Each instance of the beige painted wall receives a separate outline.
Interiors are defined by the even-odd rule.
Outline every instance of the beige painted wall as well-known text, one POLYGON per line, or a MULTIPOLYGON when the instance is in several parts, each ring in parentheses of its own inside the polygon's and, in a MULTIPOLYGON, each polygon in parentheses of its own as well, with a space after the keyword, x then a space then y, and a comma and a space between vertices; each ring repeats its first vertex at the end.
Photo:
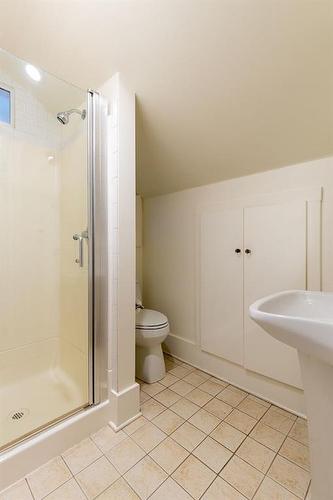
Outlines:
MULTIPOLYGON (((145 306, 165 312, 170 321, 172 334, 177 337, 170 345, 177 350, 180 345, 178 353, 190 361, 194 361, 193 352, 199 361, 198 330, 196 308, 197 301, 196 278, 196 211, 201 204, 226 201, 251 195, 282 191, 289 189, 314 186, 323 186, 324 190, 322 210, 322 282, 324 290, 333 292, 333 157, 214 184, 157 197, 144 199, 143 223, 144 299, 145 306)), ((201 367, 209 371, 214 365, 214 372, 222 376, 228 374, 234 382, 243 385, 249 383, 244 374, 236 373, 230 363, 221 370, 218 365, 219 359, 206 354, 204 359, 200 358, 201 367)), ((299 401, 295 405, 299 411, 302 405, 298 393, 292 390, 293 394, 286 399, 280 395, 275 397, 283 404, 292 408, 294 397, 299 401)), ((269 392, 270 388, 263 383, 259 392, 269 392)), ((254 390, 258 383, 252 381, 247 388, 254 390)))

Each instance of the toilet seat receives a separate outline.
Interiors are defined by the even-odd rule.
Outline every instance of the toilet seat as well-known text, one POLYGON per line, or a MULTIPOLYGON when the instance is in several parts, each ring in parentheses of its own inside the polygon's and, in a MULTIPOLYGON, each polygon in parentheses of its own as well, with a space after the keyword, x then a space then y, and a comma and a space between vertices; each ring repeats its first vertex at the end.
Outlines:
POLYGON ((165 329, 168 325, 168 321, 167 317, 163 314, 157 311, 148 309, 139 309, 136 314, 136 330, 146 330, 151 331, 165 329))

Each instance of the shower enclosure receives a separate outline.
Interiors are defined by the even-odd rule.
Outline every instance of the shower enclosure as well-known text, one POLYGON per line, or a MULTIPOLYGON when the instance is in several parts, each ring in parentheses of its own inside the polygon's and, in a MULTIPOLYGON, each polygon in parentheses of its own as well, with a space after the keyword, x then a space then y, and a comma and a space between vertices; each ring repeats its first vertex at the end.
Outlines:
POLYGON ((96 203, 94 192, 98 138, 101 128, 101 99, 97 93, 84 91, 30 65, 0 50, 0 220, 1 234, 0 257, 0 449, 5 449, 52 424, 98 401, 100 397, 95 357, 97 351, 95 333, 97 299, 94 290, 96 267, 95 247, 96 203))

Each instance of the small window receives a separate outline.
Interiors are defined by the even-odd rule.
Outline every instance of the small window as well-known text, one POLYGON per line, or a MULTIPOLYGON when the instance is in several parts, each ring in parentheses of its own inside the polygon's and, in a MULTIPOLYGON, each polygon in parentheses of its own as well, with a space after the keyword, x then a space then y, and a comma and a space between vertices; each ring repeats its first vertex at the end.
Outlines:
POLYGON ((6 124, 8 125, 12 125, 12 93, 10 89, 8 88, 4 88, 1 83, 0 86, 0 123, 6 124))

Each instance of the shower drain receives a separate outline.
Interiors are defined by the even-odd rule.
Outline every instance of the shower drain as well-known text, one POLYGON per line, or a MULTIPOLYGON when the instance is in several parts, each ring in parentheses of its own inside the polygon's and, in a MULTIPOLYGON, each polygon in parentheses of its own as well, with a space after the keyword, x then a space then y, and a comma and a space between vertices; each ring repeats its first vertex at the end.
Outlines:
POLYGON ((29 414, 29 410, 25 408, 17 410, 9 415, 9 419, 15 422, 22 419, 29 414))

